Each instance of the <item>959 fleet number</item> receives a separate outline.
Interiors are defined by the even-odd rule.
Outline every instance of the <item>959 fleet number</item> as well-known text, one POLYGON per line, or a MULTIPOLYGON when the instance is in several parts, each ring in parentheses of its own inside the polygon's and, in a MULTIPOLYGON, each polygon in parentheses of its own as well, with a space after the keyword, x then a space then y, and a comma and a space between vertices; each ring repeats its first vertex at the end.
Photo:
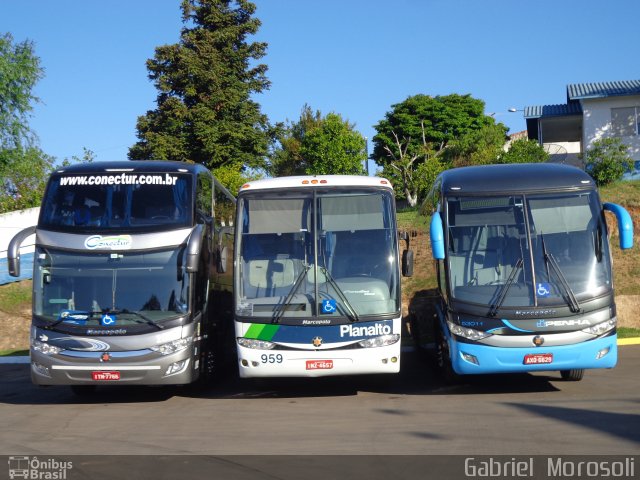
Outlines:
POLYGON ((262 354, 260 358, 261 358, 261 363, 266 364, 279 364, 283 362, 283 358, 282 354, 262 354))

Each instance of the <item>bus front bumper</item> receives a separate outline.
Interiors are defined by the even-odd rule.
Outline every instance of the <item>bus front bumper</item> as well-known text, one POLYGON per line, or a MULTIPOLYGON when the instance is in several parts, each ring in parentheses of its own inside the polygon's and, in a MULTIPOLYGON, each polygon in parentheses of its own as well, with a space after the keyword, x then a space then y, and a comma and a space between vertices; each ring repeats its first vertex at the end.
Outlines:
POLYGON ((400 369, 400 341, 393 345, 383 347, 342 350, 264 350, 252 349, 238 346, 238 354, 239 374, 241 378, 268 377, 316 377, 348 375, 392 373, 398 373, 400 369))
POLYGON ((190 349, 163 356, 153 352, 141 355, 130 355, 137 352, 109 352, 109 356, 102 357, 102 352, 93 352, 93 355, 80 358, 62 354, 48 355, 31 350, 30 354, 32 383, 39 385, 170 385, 191 383, 194 379, 194 368, 190 349))
POLYGON ((452 365, 455 373, 462 374, 513 373, 522 372, 581 369, 613 368, 617 362, 617 336, 615 334, 593 340, 567 345, 546 347, 516 348, 497 347, 484 345, 476 343, 465 343, 449 340, 452 365))

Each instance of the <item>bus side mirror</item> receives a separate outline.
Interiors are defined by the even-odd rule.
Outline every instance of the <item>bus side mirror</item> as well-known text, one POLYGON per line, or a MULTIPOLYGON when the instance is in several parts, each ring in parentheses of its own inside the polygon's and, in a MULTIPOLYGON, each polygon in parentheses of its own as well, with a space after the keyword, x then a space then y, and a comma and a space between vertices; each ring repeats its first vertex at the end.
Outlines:
POLYGON ((407 248, 409 248, 410 244, 410 237, 408 232, 406 231, 399 231, 398 234, 398 238, 401 240, 405 241, 407 244, 407 248))
POLYGON ((8 271, 10 275, 11 276, 15 277, 19 277, 20 275, 20 253, 18 252, 17 256, 8 258, 8 271))
POLYGON ((444 235, 442 222, 441 217, 439 212, 433 212, 430 227, 430 238, 433 258, 437 260, 442 260, 445 258, 444 243, 444 235))
POLYGON ((620 240, 620 249, 629 249, 633 247, 633 223, 630 214, 622 206, 612 203, 605 203, 603 206, 604 210, 608 210, 615 214, 617 220, 620 240))
POLYGON ((186 260, 186 271, 189 273, 194 273, 198 271, 199 259, 203 242, 204 230, 203 224, 197 224, 194 228, 191 234, 187 245, 186 260))
POLYGON ((417 236, 417 232, 400 231, 398 234, 399 239, 406 242, 406 249, 402 253, 402 275, 406 277, 410 277, 413 275, 414 257, 414 252, 410 248, 410 236, 417 236))
POLYGON ((402 254, 402 275, 406 277, 410 277, 413 275, 414 259, 414 252, 411 250, 404 250, 402 254))
POLYGON ((217 253, 217 273, 227 273, 228 251, 228 247, 224 246, 221 249, 219 246, 217 253))
POLYGON ((36 226, 32 226, 18 232, 11 240, 8 246, 7 255, 8 270, 10 275, 14 277, 20 277, 20 248, 25 239, 36 233, 36 226))

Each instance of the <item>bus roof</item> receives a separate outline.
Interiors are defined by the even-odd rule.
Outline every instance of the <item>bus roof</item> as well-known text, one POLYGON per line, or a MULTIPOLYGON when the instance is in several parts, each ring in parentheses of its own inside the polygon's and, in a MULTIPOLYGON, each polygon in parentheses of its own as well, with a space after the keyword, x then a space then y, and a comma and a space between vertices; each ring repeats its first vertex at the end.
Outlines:
POLYGON ((463 167, 451 169, 441 173, 439 177, 443 194, 460 194, 511 193, 555 191, 585 189, 595 189, 595 182, 589 175, 579 168, 562 164, 544 163, 530 164, 506 164, 463 167))
POLYGON ((352 175, 309 175, 305 176, 297 176, 281 177, 258 180, 247 182, 240 188, 240 192, 267 189, 294 188, 300 188, 317 186, 326 187, 338 186, 342 187, 346 186, 363 187, 380 187, 392 190, 393 188, 390 182, 386 179, 379 177, 362 176, 352 175))
POLYGON ((101 161, 75 164, 55 170, 54 174, 96 173, 139 172, 175 172, 180 171, 185 172, 196 173, 202 171, 208 171, 208 169, 202 165, 175 161, 156 161, 101 161))

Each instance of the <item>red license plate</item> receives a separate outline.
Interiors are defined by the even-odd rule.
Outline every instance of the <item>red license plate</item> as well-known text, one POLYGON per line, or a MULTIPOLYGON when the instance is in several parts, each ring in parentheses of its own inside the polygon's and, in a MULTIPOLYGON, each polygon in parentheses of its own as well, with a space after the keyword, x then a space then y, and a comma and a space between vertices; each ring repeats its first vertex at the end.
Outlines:
POLYGON ((306 361, 306 370, 332 369, 333 367, 333 360, 310 360, 306 361))
POLYGON ((109 381, 120 380, 120 371, 92 371, 92 379, 96 381, 109 381))
POLYGON ((550 364, 553 362, 553 354, 549 353, 545 353, 543 354, 528 354, 524 356, 524 365, 550 364))

